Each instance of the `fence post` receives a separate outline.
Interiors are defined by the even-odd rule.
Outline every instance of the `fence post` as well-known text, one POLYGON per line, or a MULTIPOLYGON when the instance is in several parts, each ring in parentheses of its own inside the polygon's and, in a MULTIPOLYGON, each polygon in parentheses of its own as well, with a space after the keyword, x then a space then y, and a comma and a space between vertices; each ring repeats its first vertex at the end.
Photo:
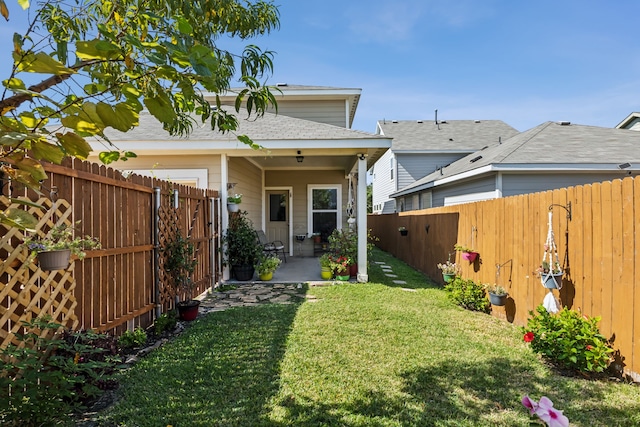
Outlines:
POLYGON ((154 254, 154 289, 155 309, 156 319, 159 318, 162 313, 161 299, 160 297, 159 270, 160 246, 159 214, 161 199, 161 191, 159 187, 154 187, 153 198, 153 218, 154 254))

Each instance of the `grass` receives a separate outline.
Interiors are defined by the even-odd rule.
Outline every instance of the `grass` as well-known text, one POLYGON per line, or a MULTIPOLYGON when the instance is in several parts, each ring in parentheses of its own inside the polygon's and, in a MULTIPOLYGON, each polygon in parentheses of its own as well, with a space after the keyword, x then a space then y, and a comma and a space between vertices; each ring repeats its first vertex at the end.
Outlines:
POLYGON ((640 387, 627 384, 560 377, 539 360, 524 343, 517 327, 484 314, 465 311, 449 303, 443 291, 417 272, 387 254, 376 250, 372 260, 385 262, 408 284, 394 285, 377 264, 372 264, 369 284, 345 284, 308 290, 316 298, 300 305, 272 305, 239 308, 213 313, 195 322, 184 334, 138 363, 124 375, 119 403, 101 415, 100 425, 157 426, 529 426, 529 419, 519 400, 526 394, 537 400, 545 394, 569 417, 572 426, 640 426, 640 387))

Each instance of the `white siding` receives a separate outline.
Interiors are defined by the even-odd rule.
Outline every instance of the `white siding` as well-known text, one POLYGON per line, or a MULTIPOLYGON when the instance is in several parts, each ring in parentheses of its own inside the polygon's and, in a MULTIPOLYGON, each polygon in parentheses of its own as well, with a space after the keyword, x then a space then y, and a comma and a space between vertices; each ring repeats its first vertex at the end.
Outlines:
POLYGON ((373 213, 381 213, 387 204, 386 209, 388 210, 395 206, 395 201, 388 196, 397 190, 397 179, 391 179, 389 167, 390 163, 395 157, 391 150, 387 150, 383 156, 373 165, 372 190, 372 203, 374 207, 373 213))
POLYGON ((432 203, 434 207, 440 207, 445 205, 445 197, 467 196, 471 199, 473 198, 472 194, 479 194, 491 192, 496 190, 496 181, 495 176, 483 177, 485 178, 465 182, 445 187, 435 187, 432 192, 432 203))

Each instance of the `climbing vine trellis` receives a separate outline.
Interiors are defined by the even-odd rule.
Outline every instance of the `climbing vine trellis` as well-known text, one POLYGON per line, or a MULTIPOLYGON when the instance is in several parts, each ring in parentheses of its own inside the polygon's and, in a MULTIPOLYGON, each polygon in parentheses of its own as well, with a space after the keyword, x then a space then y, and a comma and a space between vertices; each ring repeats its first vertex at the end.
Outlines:
MULTIPOLYGON (((3 283, 0 287, 0 339, 3 347, 12 342, 16 333, 22 331, 22 322, 46 315, 50 316, 54 321, 70 328, 76 328, 79 322, 74 310, 77 304, 74 294, 75 282, 73 278, 74 263, 70 263, 69 269, 52 272, 41 270, 29 252, 21 243, 24 239, 24 234, 21 230, 4 228, 4 235, 0 241, 0 251, 7 256, 0 266, 0 279, 3 283)), ((66 200, 57 200, 54 204, 50 199, 42 198, 36 202, 47 209, 29 208, 30 212, 39 220, 35 230, 49 230, 53 225, 70 224, 71 206, 66 200)), ((9 204, 9 199, 2 196, 0 201, 5 205, 9 204)), ((42 334, 50 332, 46 330, 42 334)))

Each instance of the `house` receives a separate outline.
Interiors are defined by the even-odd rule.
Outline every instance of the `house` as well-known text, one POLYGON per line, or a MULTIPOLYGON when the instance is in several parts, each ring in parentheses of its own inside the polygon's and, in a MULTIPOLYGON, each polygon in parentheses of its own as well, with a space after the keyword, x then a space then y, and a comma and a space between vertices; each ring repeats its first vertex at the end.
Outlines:
POLYGON ((373 213, 388 213, 399 211, 426 208, 432 206, 429 198, 401 199, 401 207, 390 195, 402 189, 436 170, 488 145, 509 138, 518 133, 518 131, 500 120, 439 120, 432 121, 422 120, 412 121, 384 120, 377 123, 376 134, 393 138, 392 147, 378 161, 370 171, 371 176, 373 213))
POLYGON ((618 129, 624 129, 640 131, 640 112, 633 112, 622 121, 615 127, 618 129))
MULTIPOLYGON (((241 209, 246 210, 256 229, 264 230, 269 240, 283 240, 287 255, 313 256, 315 248, 309 235, 320 232, 325 238, 333 229, 347 227, 348 216, 356 218, 359 240, 359 260, 366 260, 366 172, 391 145, 391 138, 350 129, 358 105, 361 89, 279 85, 275 94, 278 101, 278 113, 268 112, 263 117, 247 119, 240 112, 238 134, 246 134, 264 149, 255 150, 237 140, 235 134, 224 134, 211 130, 209 125, 195 128, 187 138, 169 136, 149 113, 141 112, 139 126, 126 133, 111 130, 107 136, 120 149, 135 152, 139 157, 115 164, 118 168, 217 190, 225 201, 228 194, 243 194, 241 209)), ((358 280, 367 281, 366 262, 359 262, 358 280)), ((223 105, 231 103, 236 97, 230 95, 220 97, 223 105)), ((226 211, 222 218, 223 231, 229 223, 226 211)))
POLYGON ((633 131, 572 124, 568 122, 547 122, 529 130, 469 155, 417 181, 413 184, 390 195, 400 201, 420 197, 429 197, 434 207, 443 206, 529 193, 620 178, 640 173, 640 132, 633 131))

